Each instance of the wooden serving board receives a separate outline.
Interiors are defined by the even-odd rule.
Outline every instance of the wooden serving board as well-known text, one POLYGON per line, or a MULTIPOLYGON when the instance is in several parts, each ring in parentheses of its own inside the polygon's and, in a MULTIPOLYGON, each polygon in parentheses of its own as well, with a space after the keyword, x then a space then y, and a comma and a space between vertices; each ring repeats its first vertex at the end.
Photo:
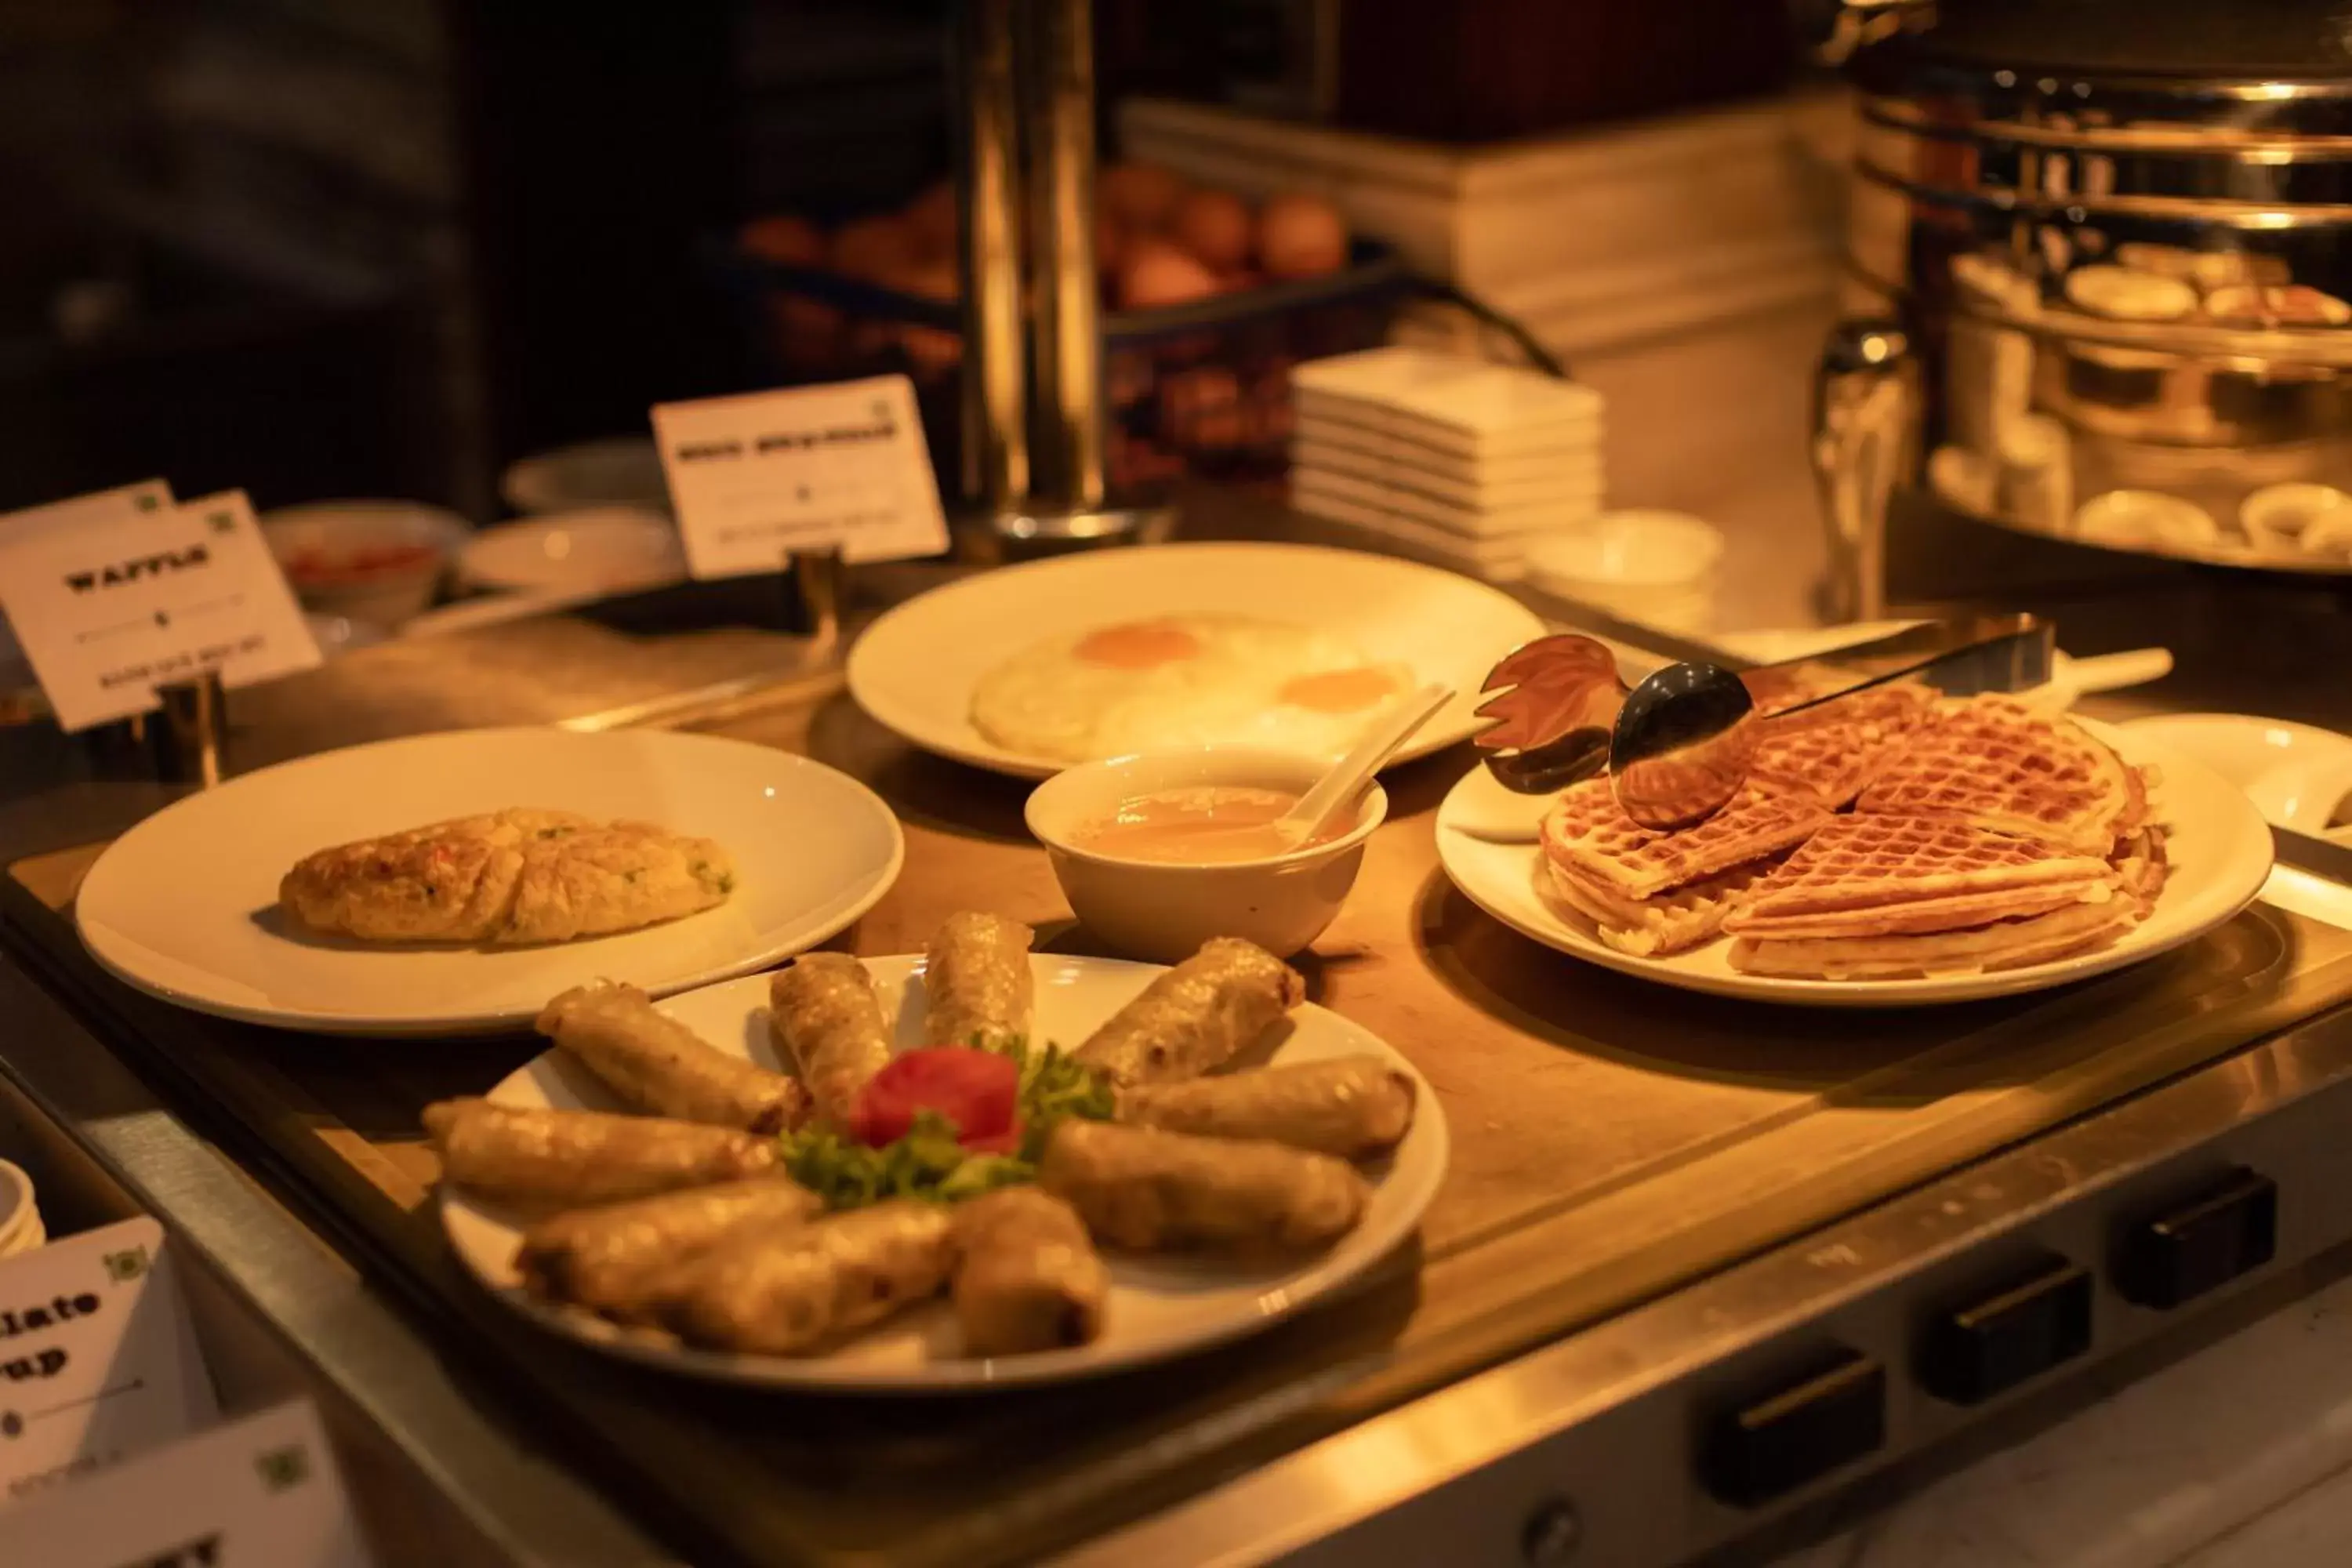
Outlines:
MULTIPOLYGON (((1315 999, 1381 1034, 1426 1073, 1454 1131, 1452 1170, 1419 1237, 1366 1290, 1249 1342, 1181 1364, 1097 1384, 972 1399, 859 1403, 705 1389, 611 1363, 539 1335, 478 1291, 448 1258, 429 1205, 436 1162, 416 1133, 416 1111, 432 1098, 484 1090, 539 1048, 530 1038, 402 1042, 314 1037, 207 1019, 131 993, 89 965, 69 929, 71 894, 97 846, 17 863, 6 891, 13 940, 91 1010, 174 1102, 434 1320, 521 1400, 530 1419, 709 1559, 970 1563, 1024 1561, 1178 1500, 1201 1487, 2227 1051, 2352 996, 2352 935, 2259 906, 2205 940, 2152 963, 2053 994, 1927 1010, 1809 1012, 1689 995, 1582 965, 1500 928, 1452 889, 1436 865, 1434 807, 1471 758, 1458 750, 1402 770, 1347 910, 1301 964, 1315 999)), ((1046 951, 1095 952, 1020 824, 1027 786, 914 752, 839 698, 733 721, 720 732, 812 754, 871 784, 907 823, 907 869, 888 898, 833 945, 872 955, 917 950, 946 913, 975 906, 1033 922, 1046 951)))

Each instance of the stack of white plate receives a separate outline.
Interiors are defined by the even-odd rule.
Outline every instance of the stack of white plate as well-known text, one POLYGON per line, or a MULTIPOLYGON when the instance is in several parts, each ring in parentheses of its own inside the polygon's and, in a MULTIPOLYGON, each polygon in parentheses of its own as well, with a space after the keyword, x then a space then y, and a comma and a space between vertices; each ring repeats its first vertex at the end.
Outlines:
POLYGON ((7 1161, 0 1159, 0 1258, 12 1257, 43 1247, 47 1239, 45 1224, 38 1208, 33 1181, 22 1168, 7 1161))
POLYGON ((1412 348, 1391 347, 1303 363, 1292 372, 1296 422, 1291 450, 1291 500, 1303 511, 1356 525, 1418 556, 1504 581, 1522 576, 1530 542, 1591 523, 1600 511, 1603 497, 1601 397, 1594 390, 1523 369, 1412 348))

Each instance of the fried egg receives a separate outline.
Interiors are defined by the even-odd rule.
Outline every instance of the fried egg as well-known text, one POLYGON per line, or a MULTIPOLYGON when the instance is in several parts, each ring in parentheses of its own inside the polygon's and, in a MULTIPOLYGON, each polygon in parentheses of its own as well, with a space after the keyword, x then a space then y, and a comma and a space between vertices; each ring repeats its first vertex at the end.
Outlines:
POLYGON ((971 714, 974 725, 991 742, 1026 755, 1069 763, 1149 750, 1212 743, 1251 743, 1325 755, 1343 751, 1373 715, 1413 684, 1412 671, 1396 664, 1373 664, 1347 638, 1304 626, 1237 616, 1179 616, 1111 625, 1061 635, 1027 647, 987 671, 974 689, 971 714))

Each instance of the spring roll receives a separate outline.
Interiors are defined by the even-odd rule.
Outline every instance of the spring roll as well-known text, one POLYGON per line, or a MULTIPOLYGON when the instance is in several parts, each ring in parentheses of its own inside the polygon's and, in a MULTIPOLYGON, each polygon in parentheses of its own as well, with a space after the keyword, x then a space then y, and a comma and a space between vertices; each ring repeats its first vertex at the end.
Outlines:
POLYGON ((904 1198, 837 1214, 791 1231, 731 1234, 691 1266, 662 1309, 664 1319, 685 1341, 706 1347, 778 1355, 802 1355, 935 1294, 945 1282, 950 1259, 949 1211, 937 1205, 904 1198))
POLYGON ((1006 1187, 967 1201, 954 1209, 950 1239, 955 1260, 950 1295, 968 1353, 981 1358, 1081 1346, 1100 1334, 1109 1280, 1081 1219, 1066 1203, 1032 1186, 1006 1187))
POLYGON ((781 1046, 795 1063, 817 1116, 837 1126, 845 1126, 866 1084, 891 1060, 890 1035, 874 981, 862 963, 846 954, 814 952, 802 955, 771 980, 771 1023, 781 1046))
POLYGON ((1339 1159, 1266 1142, 1197 1138, 1187 1134, 1070 1118, 1056 1126, 1039 1167, 1038 1184, 1073 1205, 1096 1238, 1144 1252, 1198 1247, 1260 1253, 1305 1250, 1329 1245, 1359 1224, 1370 1194, 1365 1180, 1339 1159))
POLYGON ((1278 1066, 1171 1084, 1137 1086, 1118 1094, 1117 1116, 1123 1122, 1206 1137, 1264 1141, 1350 1160, 1369 1158, 1396 1147, 1412 1125, 1415 1106, 1415 1079, 1377 1056, 1359 1055, 1278 1066))
POLYGON ((630 985, 601 982, 568 990, 547 1004, 535 1027, 588 1068, 625 1101, 653 1115, 764 1133, 777 1132, 796 1125, 805 1116, 806 1093, 796 1080, 713 1047, 678 1021, 659 1012, 644 991, 630 985))
POLYGON ((950 916, 935 933, 927 949, 924 980, 927 1003, 924 1031, 929 1045, 994 1047, 1009 1037, 1025 1037, 1030 1028, 1034 999, 1029 952, 1034 933, 1026 925, 987 913, 965 912, 950 916))
POLYGON ((802 1225, 823 1211, 821 1198, 779 1175, 697 1188, 564 1213, 535 1225, 524 1237, 515 1260, 527 1289, 542 1299, 583 1306, 622 1322, 646 1322, 678 1269, 740 1226, 782 1231, 802 1225))
POLYGON ((1200 1076, 1223 1065, 1265 1033, 1303 1000, 1304 982, 1287 964, 1247 942, 1216 937, 1192 957, 1160 976, 1099 1028, 1075 1054, 1077 1060, 1099 1071, 1119 1087, 1178 1081, 1200 1076))
POLYGON ((781 1155, 771 1137, 685 1121, 600 1112, 500 1105, 469 1097, 430 1104, 423 1111, 424 1125, 438 1149, 445 1180, 496 1200, 538 1206, 583 1207, 765 1174, 779 1169, 781 1155))

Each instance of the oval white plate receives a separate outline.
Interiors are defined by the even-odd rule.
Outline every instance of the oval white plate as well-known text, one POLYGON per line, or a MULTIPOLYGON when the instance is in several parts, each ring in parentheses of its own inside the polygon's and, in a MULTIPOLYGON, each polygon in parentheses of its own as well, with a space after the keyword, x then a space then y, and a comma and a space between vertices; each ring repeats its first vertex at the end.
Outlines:
POLYGON ((1233 614, 1307 626, 1347 637, 1373 660, 1408 664, 1421 681, 1443 681, 1458 692, 1396 757, 1401 762, 1425 755, 1466 738, 1486 723, 1475 717, 1480 684, 1505 653, 1547 630, 1536 615, 1491 586, 1435 568, 1360 552, 1264 542, 1150 545, 1066 557, 991 572, 924 594, 877 618, 851 649, 845 677, 854 698, 875 719, 918 746, 983 768, 1033 780, 1049 777, 1066 763, 1005 750, 981 734, 969 717, 973 687, 999 661, 1044 638, 1105 624, 1175 614, 1233 614))
MULTIPOLYGON (((660 1333, 626 1331, 586 1313, 546 1306, 520 1289, 511 1260, 520 1229, 501 1214, 462 1194, 446 1194, 441 1214, 455 1251, 479 1280, 518 1310, 567 1336, 631 1360, 698 1377, 751 1384, 833 1391, 922 1393, 1000 1387, 1092 1376, 1205 1348, 1254 1331, 1344 1286, 1411 1235, 1444 1178, 1448 1158, 1446 1124, 1429 1084, 1401 1057, 1369 1031, 1311 1004, 1294 1013, 1288 1035, 1251 1053, 1246 1065, 1371 1052, 1413 1074, 1419 1095, 1414 1126, 1393 1156, 1367 1171, 1375 1187, 1364 1221, 1330 1251, 1290 1266, 1231 1265, 1207 1258, 1110 1258, 1112 1285, 1103 1337, 1084 1348, 991 1359, 961 1358, 950 1309, 936 1301, 886 1322, 828 1355, 800 1360, 685 1349, 660 1333)), ((1035 1038, 1075 1046, 1163 970, 1160 965, 1039 954, 1031 959, 1036 991, 1035 1038)), ((767 978, 751 976, 670 998, 662 1007, 716 1046, 777 1066, 767 1017, 767 978)), ((488 1096, 499 1103, 619 1109, 601 1087, 551 1050, 502 1081, 488 1096)), ((865 961, 898 1007, 897 1039, 902 1051, 919 1043, 923 1003, 919 956, 899 955, 865 961)))
POLYGON ((856 780, 789 752, 712 737, 656 731, 579 732, 524 727, 431 734, 331 752, 265 769, 180 801, 122 835, 90 868, 76 901, 79 930, 95 958, 131 984, 200 1011, 275 1026, 352 1034, 444 1034, 525 1026, 553 994, 600 973, 625 978, 656 993, 679 990, 773 963, 840 931, 881 899, 900 870, 904 838, 890 808, 856 780), (326 847, 471 813, 520 805, 644 820, 721 842, 736 860, 739 887, 726 904, 673 922, 604 938, 523 949, 368 945, 289 931, 275 908, 279 878, 299 857, 326 847))
POLYGON ((1874 981, 1778 978, 1746 974, 1729 965, 1727 938, 1664 958, 1632 956, 1602 944, 1591 922, 1556 909, 1538 889, 1539 852, 1534 846, 1479 840, 1450 825, 1449 816, 1475 809, 1485 770, 1475 770, 1456 785, 1440 809, 1437 832, 1441 862, 1454 885, 1487 913, 1539 942, 1593 963, 1677 988, 1774 1003, 1837 1006, 1919 1005, 2028 992, 2096 975, 2148 958, 2197 938, 2230 919, 2259 895, 2272 864, 2270 831, 2246 796, 2207 767, 2105 725, 2077 720, 2129 761, 2158 770, 2158 813, 2168 828, 2169 879, 2149 917, 2105 949, 2044 963, 1990 973, 1874 981))
POLYGON ((666 515, 636 507, 610 506, 576 510, 491 527, 477 533, 458 552, 457 566, 462 581, 486 589, 562 594, 634 592, 684 580, 685 559, 676 529, 666 515))

